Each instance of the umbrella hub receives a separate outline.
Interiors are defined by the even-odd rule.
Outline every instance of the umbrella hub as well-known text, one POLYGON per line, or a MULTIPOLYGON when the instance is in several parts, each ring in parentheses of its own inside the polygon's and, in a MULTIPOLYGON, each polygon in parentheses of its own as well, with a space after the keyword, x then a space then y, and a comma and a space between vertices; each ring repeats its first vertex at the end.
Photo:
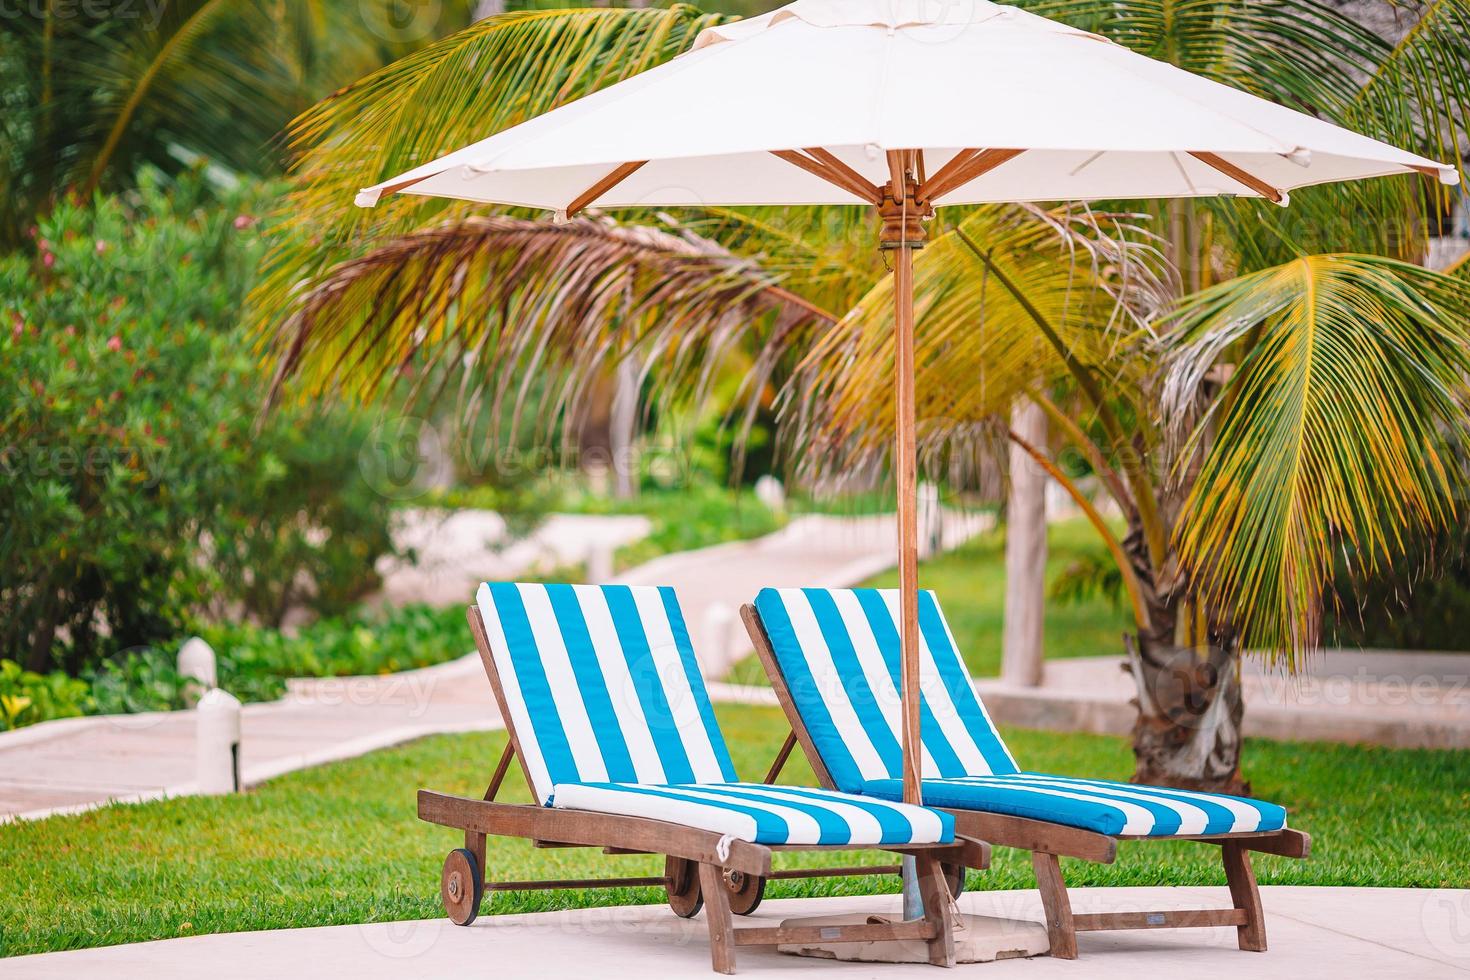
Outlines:
POLYGON ((919 194, 920 186, 911 174, 906 173, 902 188, 895 191, 895 183, 891 180, 882 187, 882 198, 878 206, 878 211, 883 223, 879 241, 880 249, 895 249, 905 245, 911 248, 922 248, 926 242, 927 232, 924 223, 934 215, 933 205, 921 199, 919 194))

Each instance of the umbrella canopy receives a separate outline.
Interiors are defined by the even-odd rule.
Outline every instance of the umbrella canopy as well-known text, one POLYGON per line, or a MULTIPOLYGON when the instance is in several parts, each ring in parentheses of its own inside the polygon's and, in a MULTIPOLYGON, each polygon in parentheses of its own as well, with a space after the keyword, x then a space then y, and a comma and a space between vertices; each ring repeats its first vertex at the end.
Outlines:
POLYGON ((926 174, 935 174, 970 149, 1026 151, 934 188, 930 204, 1233 195, 1266 197, 1284 203, 1289 190, 1312 184, 1419 171, 1453 184, 1458 173, 1445 166, 1133 52, 1107 39, 989 0, 799 0, 772 13, 703 31, 691 51, 656 68, 362 191, 357 203, 370 206, 389 191, 572 211, 581 207, 875 203, 869 191, 889 179, 885 151, 922 149, 926 174), (776 154, 821 147, 867 186, 844 186, 776 154))
POLYGON ((919 654, 914 420, 912 251, 924 242, 923 220, 941 204, 1234 195, 1263 197, 1285 205, 1289 190, 1311 184, 1416 172, 1455 184, 1457 170, 1139 55, 1104 38, 987 0, 801 0, 766 15, 705 30, 690 53, 362 191, 356 200, 365 207, 393 192, 545 208, 567 216, 588 207, 727 205, 870 204, 882 215, 881 247, 894 250, 896 473, 898 491, 903 777, 905 800, 920 802, 919 654))

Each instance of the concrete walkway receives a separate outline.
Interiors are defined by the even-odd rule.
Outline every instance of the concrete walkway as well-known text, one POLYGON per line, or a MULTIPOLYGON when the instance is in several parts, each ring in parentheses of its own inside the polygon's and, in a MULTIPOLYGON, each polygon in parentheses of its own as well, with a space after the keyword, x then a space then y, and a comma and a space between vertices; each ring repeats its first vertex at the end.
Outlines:
POLYGON ((394 605, 413 603, 444 605, 472 596, 480 581, 510 580, 583 562, 592 563, 601 552, 608 561, 613 550, 648 536, 652 523, 642 515, 552 514, 524 538, 508 542, 506 523, 498 513, 486 510, 448 510, 416 509, 400 513, 393 534, 396 548, 413 551, 412 563, 389 558, 379 562, 378 569, 384 584, 375 600, 394 605))
MULTIPOLYGON (((1296 677, 1265 668, 1259 660, 1247 657, 1242 670, 1246 736, 1282 740, 1311 740, 1374 744, 1400 748, 1470 749, 1470 654, 1330 650, 1310 659, 1296 677)), ((1132 677, 1123 671, 1120 656, 1047 660, 1042 686, 1022 689, 991 678, 977 684, 991 715, 1003 723, 1053 730, 1129 734, 1137 714, 1130 702, 1136 693, 1132 677)))
MULTIPOLYGON (((772 535, 659 558, 617 577, 626 584, 670 584, 675 587, 706 679, 724 678, 732 665, 753 651, 737 613, 740 604, 752 601, 762 587, 804 587, 837 588, 855 585, 895 565, 897 532, 892 516, 852 518, 816 515, 799 518, 772 535)), ((949 550, 993 526, 992 515, 944 512, 938 536, 939 550, 949 550)))
MULTIPOLYGON (((6 959, 4 975, 19 980, 101 976, 117 980, 188 976, 225 980, 311 975, 321 980, 477 976, 520 977, 711 978, 705 919, 679 920, 662 905, 481 917, 472 927, 458 928, 443 920, 216 935, 6 959)), ((1470 970, 1470 891, 1286 887, 1263 888, 1270 952, 1239 952, 1231 928, 1094 933, 1079 936, 1079 961, 1060 961, 1045 957, 961 966, 953 976, 983 975, 988 980, 1137 980, 1141 977, 1313 978, 1331 976, 1413 980, 1464 977, 1470 970)), ((784 955, 769 947, 740 947, 737 956, 741 976, 932 978, 940 975, 927 965, 849 964, 784 955)), ((1162 910, 1220 905, 1224 888, 1078 889, 1071 894, 1075 911, 1162 910)), ((897 912, 897 896, 769 901, 741 924, 776 925, 784 918, 852 912, 897 912)), ((963 912, 1038 921, 1042 912, 1034 890, 969 893, 959 899, 963 912)))
MULTIPOLYGON (((434 667, 390 676, 291 681, 283 701, 245 706, 242 719, 241 776, 250 786, 289 771, 353 756, 430 734, 500 728, 501 722, 477 656, 472 655, 434 667)), ((91 717, 44 723, 0 735, 0 820, 36 818, 87 809, 110 801, 140 801, 195 792, 195 713, 183 712, 91 717)), ((835 587, 855 584, 893 564, 894 527, 892 518, 844 518, 813 516, 798 518, 781 531, 764 538, 667 556, 628 572, 616 580, 632 584, 670 584, 676 587, 707 677, 722 677, 732 661, 750 650, 734 617, 735 604, 750 600, 761 586, 821 585, 835 587)), ((941 538, 951 546, 988 527, 988 518, 978 515, 946 515, 941 538)), ((472 580, 457 593, 467 605, 474 595, 472 580)))
MULTIPOLYGON (((242 709, 240 767, 242 781, 247 787, 295 770, 352 757, 430 734, 500 728, 501 722, 482 673, 478 682, 458 662, 387 677, 332 678, 289 685, 288 696, 280 701, 247 705, 242 709)), ((0 734, 0 822, 82 811, 111 801, 134 802, 196 793, 195 711, 178 711, 59 720, 0 734)))

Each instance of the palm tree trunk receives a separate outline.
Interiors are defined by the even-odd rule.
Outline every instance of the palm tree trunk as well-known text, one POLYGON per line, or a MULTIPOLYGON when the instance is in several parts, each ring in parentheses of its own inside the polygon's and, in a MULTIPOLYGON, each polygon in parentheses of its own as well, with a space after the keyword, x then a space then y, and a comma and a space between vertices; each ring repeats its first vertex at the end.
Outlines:
MULTIPOLYGON (((1002 679, 1019 687, 1038 687, 1042 684, 1046 561, 1047 555, 1046 473, 1020 445, 1010 447, 1010 488, 1006 510, 1005 593, 1002 645, 1002 679)), ((1012 430, 1036 447, 1047 445, 1047 419, 1042 409, 1033 402, 1018 402, 1012 413, 1012 430)))
POLYGON ((609 422, 609 436, 611 463, 614 476, 614 494, 619 499, 631 499, 637 495, 639 470, 634 451, 634 445, 637 433, 639 390, 639 370, 632 358, 627 356, 616 367, 616 381, 609 422))
POLYGON ((1237 643, 1228 630, 1202 648, 1176 646, 1171 630, 1161 631, 1157 624, 1173 620, 1172 610, 1158 609, 1154 630, 1126 638, 1128 666, 1136 685, 1138 714, 1132 734, 1136 763, 1134 782, 1243 795, 1250 791, 1240 774, 1243 710, 1237 643))

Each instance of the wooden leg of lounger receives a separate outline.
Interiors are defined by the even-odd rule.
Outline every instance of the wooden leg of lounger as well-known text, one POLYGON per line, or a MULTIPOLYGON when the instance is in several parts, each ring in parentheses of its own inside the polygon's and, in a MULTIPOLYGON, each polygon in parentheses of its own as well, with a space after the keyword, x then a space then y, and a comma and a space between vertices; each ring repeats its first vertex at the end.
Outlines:
POLYGON ((954 924, 952 901, 941 863, 932 857, 921 854, 916 856, 916 867, 921 898, 924 906, 924 919, 936 927, 936 935, 927 942, 930 963, 937 966, 954 967, 956 960, 954 937, 954 924))
POLYGON ((722 878, 721 869, 714 865, 701 863, 699 867, 701 890, 704 897, 704 910, 709 930, 712 966, 717 973, 734 974, 736 963, 732 918, 729 901, 729 895, 722 878))
POLYGON ((1057 958, 1077 959, 1076 934, 1068 895, 1057 855, 1043 852, 1032 852, 1032 862, 1045 913, 1050 945, 1050 955, 1057 958))
POLYGON ((1235 908, 1245 911, 1246 921, 1238 927, 1238 941, 1240 949, 1250 951, 1266 951, 1267 947, 1263 910, 1249 852, 1243 844, 1235 841, 1227 841, 1222 846, 1223 860, 1230 892, 1235 908))
POLYGON ((482 887, 487 876, 486 857, 487 859, 486 834, 466 830, 465 837, 465 847, 475 856, 482 887))

